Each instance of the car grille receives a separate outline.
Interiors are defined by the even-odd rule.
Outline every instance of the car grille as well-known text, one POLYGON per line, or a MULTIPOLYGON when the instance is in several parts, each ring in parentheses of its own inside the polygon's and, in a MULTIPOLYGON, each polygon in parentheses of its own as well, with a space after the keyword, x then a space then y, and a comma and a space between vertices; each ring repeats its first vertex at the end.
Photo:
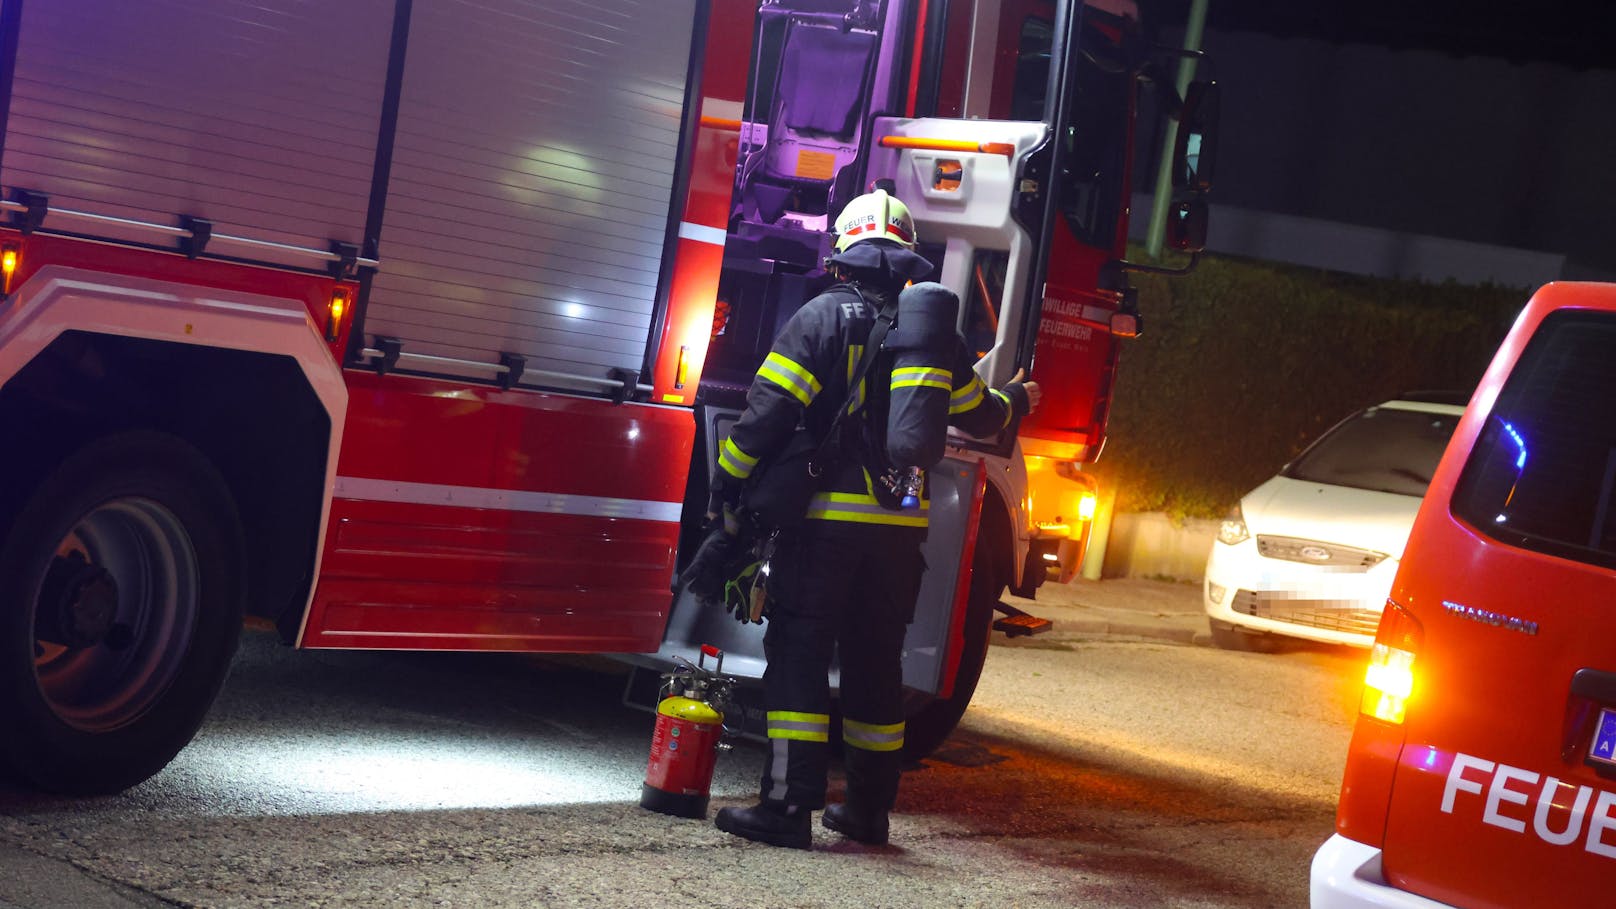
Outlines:
POLYGON ((1264 557, 1315 565, 1340 567, 1350 570, 1367 570, 1389 557, 1385 553, 1311 540, 1267 535, 1258 535, 1257 542, 1259 553, 1264 557))
POLYGON ((1376 632, 1381 616, 1380 611, 1357 608, 1344 608, 1329 601, 1315 600, 1304 600, 1247 590, 1238 590, 1234 598, 1231 609, 1241 614, 1316 628, 1348 633, 1372 635, 1376 632))

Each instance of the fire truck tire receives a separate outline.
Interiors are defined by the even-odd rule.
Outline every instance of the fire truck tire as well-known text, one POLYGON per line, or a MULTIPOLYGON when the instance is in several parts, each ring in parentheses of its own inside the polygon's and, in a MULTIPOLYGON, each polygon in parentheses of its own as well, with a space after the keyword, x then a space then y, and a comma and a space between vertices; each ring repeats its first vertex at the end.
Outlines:
POLYGON ((194 735, 224 682, 242 629, 244 592, 243 534, 232 497, 217 468, 193 446, 175 437, 152 431, 100 437, 66 458, 20 508, 0 551, 0 764, 22 782, 49 791, 78 795, 116 792, 139 783, 161 770, 194 735))
POLYGON ((964 639, 952 694, 946 698, 931 698, 912 706, 905 728, 904 753, 909 760, 920 760, 939 748, 953 732, 969 705, 986 659, 995 608, 1005 585, 985 545, 979 545, 973 558, 972 580, 963 631, 964 639))

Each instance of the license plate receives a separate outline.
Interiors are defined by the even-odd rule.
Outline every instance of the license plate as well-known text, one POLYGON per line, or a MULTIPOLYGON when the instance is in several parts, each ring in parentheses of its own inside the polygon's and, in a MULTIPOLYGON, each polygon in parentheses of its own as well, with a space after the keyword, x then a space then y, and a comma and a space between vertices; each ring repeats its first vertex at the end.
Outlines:
POLYGON ((1589 748, 1588 759, 1590 763, 1596 763, 1608 766, 1616 766, 1616 709, 1603 708, 1596 721, 1593 738, 1589 748))

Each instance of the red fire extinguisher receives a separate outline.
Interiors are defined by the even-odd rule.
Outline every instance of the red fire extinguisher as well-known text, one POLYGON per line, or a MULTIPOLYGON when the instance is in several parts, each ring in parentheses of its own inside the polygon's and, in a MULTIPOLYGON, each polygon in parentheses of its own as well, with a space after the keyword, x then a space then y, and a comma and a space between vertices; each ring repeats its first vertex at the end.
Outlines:
POLYGON ((705 819, 717 753, 730 747, 725 739, 724 715, 727 710, 732 680, 721 675, 723 653, 718 648, 703 644, 697 665, 678 657, 675 670, 663 676, 647 771, 640 803, 644 808, 675 816, 705 819), (704 668, 707 657, 716 658, 713 670, 704 668))

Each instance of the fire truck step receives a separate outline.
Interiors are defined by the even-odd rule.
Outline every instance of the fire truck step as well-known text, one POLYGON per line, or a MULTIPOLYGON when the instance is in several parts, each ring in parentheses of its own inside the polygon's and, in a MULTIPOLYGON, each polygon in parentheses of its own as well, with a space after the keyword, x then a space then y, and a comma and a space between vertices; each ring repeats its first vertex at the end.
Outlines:
POLYGON ((1005 617, 995 620, 993 629, 1004 633, 1009 637, 1027 636, 1048 632, 1054 627, 1051 620, 1034 616, 1000 601, 996 606, 997 611, 1005 613, 1005 617))

